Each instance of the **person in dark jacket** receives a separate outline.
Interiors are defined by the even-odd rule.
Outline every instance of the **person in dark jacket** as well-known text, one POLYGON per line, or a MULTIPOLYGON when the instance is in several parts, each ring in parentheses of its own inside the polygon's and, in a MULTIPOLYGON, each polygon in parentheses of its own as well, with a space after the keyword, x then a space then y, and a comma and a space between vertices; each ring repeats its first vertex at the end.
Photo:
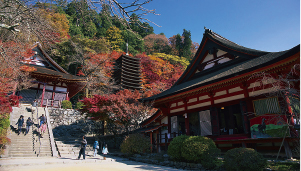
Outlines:
POLYGON ((81 141, 80 149, 81 148, 79 152, 78 161, 80 158, 82 154, 83 156, 84 161, 85 159, 85 151, 87 143, 86 138, 85 136, 81 137, 84 139, 81 141))
POLYGON ((17 122, 16 125, 18 125, 18 136, 20 134, 22 127, 24 123, 24 121, 23 117, 24 119, 23 115, 20 115, 20 117, 17 122))
POLYGON ((29 130, 31 125, 33 125, 33 122, 29 116, 26 122, 26 131, 25 135, 28 134, 29 130))
POLYGON ((40 116, 39 120, 40 118, 40 126, 44 123, 46 122, 46 118, 43 113, 42 116, 40 116))

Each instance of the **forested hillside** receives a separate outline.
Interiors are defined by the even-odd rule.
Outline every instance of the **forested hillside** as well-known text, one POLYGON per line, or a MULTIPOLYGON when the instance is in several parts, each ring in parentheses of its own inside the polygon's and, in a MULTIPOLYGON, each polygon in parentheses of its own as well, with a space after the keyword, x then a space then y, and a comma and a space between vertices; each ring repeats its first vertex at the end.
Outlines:
POLYGON ((38 3, 34 6, 41 11, 43 17, 50 22, 52 27, 55 27, 60 37, 52 48, 48 49, 50 56, 60 65, 70 73, 87 77, 89 82, 88 87, 92 94, 100 94, 98 95, 110 94, 114 88, 114 84, 111 78, 113 63, 121 54, 127 52, 127 48, 130 55, 141 58, 143 77, 143 86, 144 96, 148 96, 156 94, 171 87, 175 81, 179 78, 198 48, 198 44, 191 41, 191 35, 190 31, 183 29, 183 35, 177 34, 169 38, 162 33, 158 35, 154 33, 154 28, 148 23, 139 21, 137 15, 133 13, 130 20, 129 25, 122 19, 111 14, 107 6, 103 4, 99 13, 92 9, 83 1, 73 1, 65 6, 43 3, 38 3))
MULTIPOLYGON (((33 55, 30 46, 38 41, 52 58, 70 74, 81 76, 87 80, 86 90, 71 99, 74 104, 83 103, 83 111, 88 112, 91 117, 107 123, 108 128, 111 124, 114 132, 118 126, 122 129, 139 126, 140 122, 154 113, 154 109, 138 102, 139 99, 157 94, 171 87, 181 75, 198 48, 198 44, 191 41, 191 32, 183 28, 183 33, 177 33, 168 39, 163 33, 154 34, 154 28, 147 22, 141 21, 141 14, 125 11, 128 16, 124 17, 113 12, 112 8, 114 5, 104 2, 96 7, 86 1, 63 1, 59 0, 51 3, 41 3, 37 0, 26 3, 6 1, 0 5, 3 13, 13 13, 1 18, 2 24, 0 28, 1 58, 10 70, 14 71, 16 77, 8 77, 6 73, 2 76, 9 81, 10 89, 25 89, 30 87, 30 79, 27 78, 31 69, 9 64, 13 61, 8 61, 9 52, 13 50, 17 61, 24 59, 24 54, 28 56, 33 55), (112 75, 114 61, 127 52, 134 57, 141 58, 142 86, 142 91, 134 91, 124 90, 117 92, 118 88, 115 84, 112 75), (85 97, 89 91, 90 99, 85 97), (27 77, 20 74, 24 73, 27 77)), ((130 6, 137 2, 139 8, 148 1, 141 3, 134 1, 130 6)), ((137 12, 142 11, 138 8, 137 12)))

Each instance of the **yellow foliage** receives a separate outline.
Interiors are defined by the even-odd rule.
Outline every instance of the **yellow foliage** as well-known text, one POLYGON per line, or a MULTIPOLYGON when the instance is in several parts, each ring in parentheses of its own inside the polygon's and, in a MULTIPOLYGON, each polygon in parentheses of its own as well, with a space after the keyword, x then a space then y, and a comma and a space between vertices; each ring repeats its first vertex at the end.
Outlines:
MULTIPOLYGON (((172 55, 161 53, 154 53, 152 56, 160 58, 164 58, 163 59, 168 61, 172 64, 175 64, 180 63, 184 68, 185 70, 188 65, 189 65, 189 61, 186 58, 177 56, 176 55, 172 55)), ((154 57, 153 60, 155 59, 154 57)))
POLYGON ((68 37, 69 29, 69 22, 67 18, 64 14, 56 13, 44 10, 45 9, 40 9, 40 10, 42 17, 49 21, 49 22, 51 26, 52 27, 59 32, 61 37, 63 38, 67 38, 68 37))

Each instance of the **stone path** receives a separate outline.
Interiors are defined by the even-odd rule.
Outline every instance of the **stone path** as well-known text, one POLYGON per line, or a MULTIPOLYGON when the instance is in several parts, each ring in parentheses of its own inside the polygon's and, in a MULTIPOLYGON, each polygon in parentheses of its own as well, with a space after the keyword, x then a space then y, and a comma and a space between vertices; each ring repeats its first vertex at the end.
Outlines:
POLYGON ((116 156, 110 156, 105 160, 103 160, 103 157, 98 155, 97 157, 86 157, 86 160, 80 159, 82 160, 76 160, 76 158, 53 158, 49 157, 39 158, 4 158, 0 159, 0 170, 3 171, 53 171, 51 170, 60 171, 97 171, 102 170, 107 171, 105 170, 112 171, 136 171, 134 170, 141 171, 145 170, 164 171, 173 171, 180 170, 174 168, 156 165, 143 163, 129 160, 124 158, 114 157, 116 156))

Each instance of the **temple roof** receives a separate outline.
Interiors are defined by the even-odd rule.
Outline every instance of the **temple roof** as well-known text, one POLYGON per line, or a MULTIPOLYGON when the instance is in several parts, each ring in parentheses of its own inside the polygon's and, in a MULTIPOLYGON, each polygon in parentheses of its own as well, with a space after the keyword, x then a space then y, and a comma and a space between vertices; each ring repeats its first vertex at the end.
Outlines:
POLYGON ((85 78, 69 74, 70 73, 64 73, 50 69, 43 67, 34 65, 24 64, 24 65, 36 68, 37 70, 32 72, 32 74, 37 75, 35 74, 43 75, 47 76, 46 75, 54 77, 57 77, 61 81, 74 82, 86 82, 85 78))
POLYGON ((216 82, 230 78, 245 73, 250 72, 254 70, 274 63, 287 58, 299 52, 300 52, 300 45, 297 46, 289 50, 280 52, 265 52, 252 49, 246 48, 230 41, 215 33, 210 30, 206 29, 204 35, 203 39, 198 51, 193 59, 190 64, 176 83, 169 89, 161 93, 148 98, 140 99, 142 101, 151 101, 160 99, 196 88, 211 84, 216 82), (216 47, 223 50, 237 55, 238 57, 228 62, 223 63, 208 69, 196 73, 197 65, 203 61, 204 61, 204 57, 209 48, 216 47))

